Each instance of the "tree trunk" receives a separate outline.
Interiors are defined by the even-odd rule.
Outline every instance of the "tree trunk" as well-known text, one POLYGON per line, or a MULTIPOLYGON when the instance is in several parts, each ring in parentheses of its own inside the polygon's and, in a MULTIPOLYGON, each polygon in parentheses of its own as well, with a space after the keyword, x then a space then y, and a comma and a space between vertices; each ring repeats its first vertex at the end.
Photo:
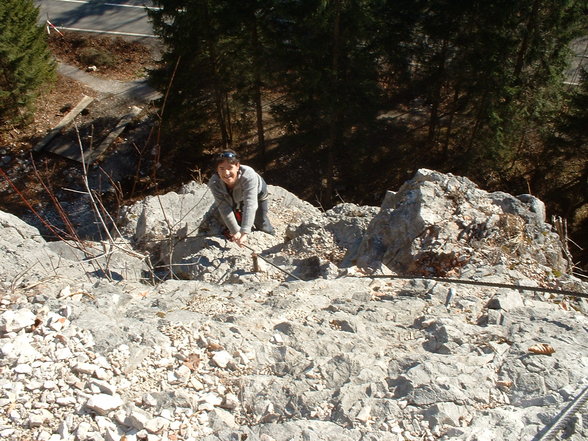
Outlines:
MULTIPOLYGON (((220 131, 223 148, 227 148, 230 147, 231 143, 227 128, 227 123, 225 111, 225 104, 228 106, 228 101, 225 103, 226 96, 219 84, 219 75, 218 60, 216 46, 216 42, 213 36, 213 31, 208 27, 206 31, 206 36, 209 53, 208 55, 212 74, 212 83, 215 108, 214 114, 220 131)), ((204 14, 206 18, 205 22, 210 24, 210 16, 208 8, 208 1, 203 2, 204 8, 204 14)))
POLYGON ((444 39, 436 74, 437 78, 435 84, 435 88, 433 91, 431 108, 429 122, 428 141, 429 145, 433 146, 436 144, 437 132, 440 120, 440 116, 439 116, 442 97, 442 90, 444 82, 446 60, 448 44, 447 40, 444 39))
POLYGON ((480 128, 482 125, 484 117, 483 116, 485 112, 487 105, 487 101, 489 93, 487 90, 480 99, 479 108, 476 116, 476 120, 467 146, 466 153, 471 151, 480 128))
POLYGON ((258 151, 262 159, 263 169, 265 169, 267 162, 263 120, 262 97, 261 86, 262 88, 261 73, 261 66, 260 43, 258 33, 258 26, 255 18, 253 18, 251 27, 253 63, 254 77, 254 101, 256 116, 256 123, 258 143, 258 151))
POLYGON ((227 129, 225 117, 225 108, 223 100, 223 95, 222 91, 217 88, 215 83, 214 97, 215 107, 215 115, 220 132, 223 148, 228 148, 230 145, 229 135, 227 129))
POLYGON ((533 33, 538 12, 540 0, 535 0, 525 28, 524 36, 521 45, 520 49, 517 56, 517 61, 515 66, 514 75, 515 80, 518 82, 520 78, 524 65, 525 57, 529 47, 530 43, 531 37, 533 33))
POLYGON ((443 160, 446 161, 449 159, 449 153, 454 119, 457 112, 457 105, 459 98, 459 88, 456 84, 454 91, 454 94, 449 115, 449 119, 447 123, 447 127, 444 146, 443 147, 443 160))
POLYGON ((228 92, 224 91, 223 90, 222 94, 225 113, 224 114, 224 118, 226 127, 228 147, 232 146, 233 142, 232 122, 230 104, 229 96, 228 92))
POLYGON ((334 176, 335 164, 335 152, 336 146, 341 137, 340 135, 341 127, 341 110, 340 101, 338 95, 339 91, 337 86, 340 79, 339 65, 340 57, 340 34, 341 0, 335 0, 335 17, 333 25, 333 41, 332 66, 333 83, 335 86, 335 106, 332 107, 330 112, 329 131, 326 148, 327 157, 325 173, 326 173, 325 180, 326 183, 322 197, 322 203, 324 207, 329 208, 333 205, 334 176))

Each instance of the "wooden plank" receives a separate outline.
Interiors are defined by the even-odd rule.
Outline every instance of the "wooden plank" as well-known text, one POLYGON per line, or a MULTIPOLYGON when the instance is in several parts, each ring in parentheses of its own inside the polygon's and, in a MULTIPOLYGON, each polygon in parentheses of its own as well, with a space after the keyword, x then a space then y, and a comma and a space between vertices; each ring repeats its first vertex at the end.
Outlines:
POLYGON ((81 162, 82 156, 80 146, 78 142, 73 142, 68 138, 58 137, 46 147, 46 151, 49 151, 54 154, 70 159, 74 161, 81 162))
POLYGON ((33 147, 33 151, 38 152, 42 150, 53 138, 59 134, 61 130, 72 122, 74 118, 86 108, 94 99, 94 98, 84 95, 78 104, 66 115, 42 140, 33 147))
POLYGON ((128 114, 122 117, 113 129, 96 149, 89 149, 84 152, 84 162, 88 165, 98 159, 110 146, 125 128, 127 124, 133 120, 143 110, 137 106, 133 106, 128 114))

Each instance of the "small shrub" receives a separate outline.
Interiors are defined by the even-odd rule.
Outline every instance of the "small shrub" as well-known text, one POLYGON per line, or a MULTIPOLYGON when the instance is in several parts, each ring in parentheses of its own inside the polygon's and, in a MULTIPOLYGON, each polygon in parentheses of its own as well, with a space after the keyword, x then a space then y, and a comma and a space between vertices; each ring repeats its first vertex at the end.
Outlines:
POLYGON ((87 66, 92 65, 103 68, 113 67, 115 64, 115 58, 110 54, 99 49, 92 47, 85 47, 80 50, 79 56, 78 56, 81 63, 87 66))

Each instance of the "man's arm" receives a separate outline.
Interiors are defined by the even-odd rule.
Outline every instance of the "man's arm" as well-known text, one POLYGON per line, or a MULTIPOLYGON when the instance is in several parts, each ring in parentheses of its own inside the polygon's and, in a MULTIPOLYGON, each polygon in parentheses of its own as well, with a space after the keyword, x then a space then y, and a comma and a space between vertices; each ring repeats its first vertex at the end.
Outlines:
POLYGON ((223 221, 230 232, 233 235, 239 232, 239 224, 238 224, 233 211, 232 200, 226 191, 220 185, 224 185, 217 176, 213 176, 208 184, 214 197, 216 206, 223 221))
POLYGON ((255 214, 258 207, 259 178, 257 174, 253 169, 248 167, 244 171, 240 179, 243 197, 242 211, 242 219, 240 231, 241 233, 250 234, 255 218, 255 214))

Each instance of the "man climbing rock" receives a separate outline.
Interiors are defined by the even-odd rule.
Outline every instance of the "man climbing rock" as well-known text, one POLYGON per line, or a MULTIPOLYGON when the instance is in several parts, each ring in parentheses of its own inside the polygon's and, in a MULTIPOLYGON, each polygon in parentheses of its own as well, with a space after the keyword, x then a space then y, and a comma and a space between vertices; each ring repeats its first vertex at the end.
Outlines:
POLYGON ((208 184, 215 199, 219 215, 228 229, 227 236, 241 247, 247 242, 247 236, 253 228, 274 235, 275 231, 268 217, 268 197, 267 184, 263 179, 252 167, 241 165, 238 155, 232 150, 225 150, 217 155, 214 163, 216 172, 211 178, 208 184))

